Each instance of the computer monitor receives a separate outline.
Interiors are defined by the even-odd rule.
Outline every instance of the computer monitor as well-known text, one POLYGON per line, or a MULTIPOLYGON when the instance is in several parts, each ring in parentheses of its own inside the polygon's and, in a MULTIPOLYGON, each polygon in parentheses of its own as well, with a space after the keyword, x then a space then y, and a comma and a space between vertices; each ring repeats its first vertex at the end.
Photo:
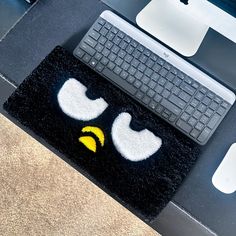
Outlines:
POLYGON ((192 56, 196 53, 202 42, 209 28, 213 29, 232 41, 232 43, 236 43, 236 4, 235 0, 213 0, 209 1, 205 0, 152 0, 137 16, 136 20, 138 25, 155 37, 181 54, 188 57, 192 56))

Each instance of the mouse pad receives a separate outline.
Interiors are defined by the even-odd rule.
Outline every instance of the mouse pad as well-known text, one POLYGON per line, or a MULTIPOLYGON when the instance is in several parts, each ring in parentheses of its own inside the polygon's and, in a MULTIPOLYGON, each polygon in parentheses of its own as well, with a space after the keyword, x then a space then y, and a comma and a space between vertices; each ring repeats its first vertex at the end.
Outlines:
POLYGON ((59 151, 96 184, 145 221, 151 221, 163 208, 170 200, 196 161, 200 150, 198 145, 164 121, 153 114, 116 87, 74 57, 64 49, 58 45, 24 81, 4 105, 5 110, 12 116, 59 151))

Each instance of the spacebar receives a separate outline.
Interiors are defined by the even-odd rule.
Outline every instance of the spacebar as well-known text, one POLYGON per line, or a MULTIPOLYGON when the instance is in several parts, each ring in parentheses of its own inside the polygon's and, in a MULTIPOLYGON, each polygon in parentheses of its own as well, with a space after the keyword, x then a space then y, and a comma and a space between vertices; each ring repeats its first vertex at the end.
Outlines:
POLYGON ((106 68, 101 72, 107 77, 107 78, 122 88, 129 93, 133 95, 134 95, 137 90, 136 89, 136 88, 131 85, 123 79, 110 70, 106 68))

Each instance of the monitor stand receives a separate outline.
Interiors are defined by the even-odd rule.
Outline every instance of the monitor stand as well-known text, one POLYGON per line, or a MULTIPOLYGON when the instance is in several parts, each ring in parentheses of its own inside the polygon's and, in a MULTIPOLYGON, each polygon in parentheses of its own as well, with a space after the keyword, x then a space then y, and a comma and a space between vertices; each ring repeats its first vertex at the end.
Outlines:
POLYGON ((188 57, 192 56, 196 53, 202 42, 209 28, 210 27, 204 24, 196 18, 192 17, 188 12, 188 6, 180 2, 180 0, 153 0, 137 15, 136 20, 137 24, 144 30, 152 35, 184 56, 188 57))

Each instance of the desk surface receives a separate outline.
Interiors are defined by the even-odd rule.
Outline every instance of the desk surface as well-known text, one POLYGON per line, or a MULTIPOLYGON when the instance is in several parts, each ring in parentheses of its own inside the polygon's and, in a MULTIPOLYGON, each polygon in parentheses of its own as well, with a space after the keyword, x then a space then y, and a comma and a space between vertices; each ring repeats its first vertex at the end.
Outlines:
MULTIPOLYGON (((18 85, 40 62, 56 45, 62 45, 72 52, 76 45, 100 13, 107 7, 98 1, 90 0, 72 0, 62 1, 54 0, 48 1, 44 0, 40 0, 36 6, 31 9, 28 13, 7 36, 0 44, 0 72, 9 79, 18 85)), ((213 174, 223 157, 230 144, 236 141, 236 125, 234 121, 236 116, 236 106, 234 106, 207 145, 202 148, 202 153, 196 165, 191 173, 174 198, 174 201, 180 206, 188 211, 195 217, 220 235, 234 236, 236 228, 236 195, 224 195, 217 191, 211 184, 211 178, 213 174)), ((233 65, 228 67, 231 69, 226 71, 224 66, 217 77, 230 77, 230 83, 235 83, 236 71, 233 61, 229 61, 233 65)), ((211 32, 208 36, 209 43, 204 42, 202 50, 205 48, 205 57, 212 57, 211 48, 206 44, 215 43, 215 33, 211 32)), ((211 59, 207 61, 212 64, 203 64, 202 57, 197 57, 195 63, 204 68, 210 67, 213 71, 215 65, 211 59)), ((235 44, 229 54, 232 58, 236 58, 236 47, 235 44)), ((222 54, 218 55, 214 53, 215 61, 222 61, 222 54)), ((219 51, 225 51, 224 45, 228 43, 227 41, 221 41, 221 47, 219 51)), ((220 43, 217 41, 215 48, 220 43)))

